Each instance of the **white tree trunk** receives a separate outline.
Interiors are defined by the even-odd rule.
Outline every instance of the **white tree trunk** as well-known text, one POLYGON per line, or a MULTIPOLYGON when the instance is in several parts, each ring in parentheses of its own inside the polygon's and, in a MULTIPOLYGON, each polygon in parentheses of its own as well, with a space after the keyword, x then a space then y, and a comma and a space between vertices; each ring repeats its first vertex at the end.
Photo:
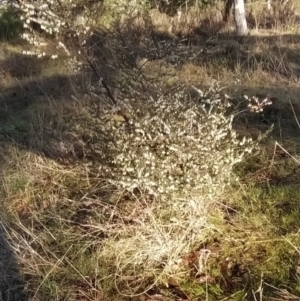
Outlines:
POLYGON ((235 18, 236 28, 237 35, 242 36, 247 34, 248 32, 248 28, 246 18, 245 7, 244 0, 234 0, 234 14, 235 18))
POLYGON ((267 9, 268 11, 272 11, 272 0, 267 0, 267 9))

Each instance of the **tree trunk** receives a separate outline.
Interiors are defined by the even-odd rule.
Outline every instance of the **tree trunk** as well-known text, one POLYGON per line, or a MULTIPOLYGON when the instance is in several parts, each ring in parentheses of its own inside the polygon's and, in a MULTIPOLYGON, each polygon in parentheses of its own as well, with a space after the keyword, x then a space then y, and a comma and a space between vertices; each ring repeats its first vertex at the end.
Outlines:
POLYGON ((223 19, 225 23, 226 22, 227 22, 229 18, 231 9, 233 5, 233 0, 225 0, 225 11, 223 19))
POLYGON ((236 31, 238 36, 243 36, 247 34, 248 32, 248 30, 246 18, 245 7, 244 0, 234 0, 234 14, 236 27, 236 31))

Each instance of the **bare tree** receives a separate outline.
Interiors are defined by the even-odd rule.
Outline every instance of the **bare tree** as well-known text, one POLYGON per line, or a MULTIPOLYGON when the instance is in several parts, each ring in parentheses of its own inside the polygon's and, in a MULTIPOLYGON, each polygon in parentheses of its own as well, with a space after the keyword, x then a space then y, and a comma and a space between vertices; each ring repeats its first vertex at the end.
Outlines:
POLYGON ((225 11, 223 19, 225 23, 226 22, 227 22, 230 15, 230 12, 233 5, 233 1, 235 0, 225 0, 225 11))
POLYGON ((244 0, 226 0, 225 7, 225 12, 223 20, 227 23, 230 14, 231 8, 234 7, 234 16, 236 27, 236 29, 237 35, 242 36, 247 34, 248 32, 248 28, 246 18, 245 5, 244 0))
POLYGON ((272 11, 272 0, 267 0, 267 9, 268 11, 272 11))
POLYGON ((234 0, 234 13, 236 28, 237 35, 242 36, 247 34, 248 32, 248 27, 247 25, 245 7, 244 0, 234 0))

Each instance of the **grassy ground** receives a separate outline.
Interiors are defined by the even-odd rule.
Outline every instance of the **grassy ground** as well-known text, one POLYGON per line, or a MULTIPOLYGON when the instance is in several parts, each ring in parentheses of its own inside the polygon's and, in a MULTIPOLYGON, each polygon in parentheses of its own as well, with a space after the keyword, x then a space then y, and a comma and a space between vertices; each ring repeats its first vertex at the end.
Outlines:
MULTIPOLYGON (((115 220, 120 221, 119 238, 125 227, 130 228, 132 222, 143 218, 143 201, 152 205, 150 195, 135 197, 107 181, 99 168, 103 161, 102 153, 110 154, 106 134, 98 122, 107 112, 105 104, 108 100, 103 90, 91 91, 97 80, 91 72, 79 73, 70 72, 64 61, 40 60, 22 55, 21 41, 1 42, 0 100, 1 226, 4 250, 0 258, 2 300, 247 300, 298 300, 300 295, 299 271, 300 159, 300 128, 297 122, 299 115, 299 62, 300 38, 292 25, 293 15, 289 15, 289 22, 273 23, 257 8, 248 8, 256 25, 251 34, 240 43, 223 28, 218 34, 214 31, 220 21, 220 11, 218 5, 205 11, 207 19, 193 20, 194 10, 184 15, 192 24, 179 32, 180 24, 154 10, 151 26, 146 21, 127 24, 97 33, 92 49, 99 73, 106 78, 116 98, 150 97, 153 90, 160 88, 165 93, 191 85, 204 89, 214 80, 220 81, 238 109, 243 110, 245 105, 242 95, 265 97, 268 93, 276 98, 276 102, 260 114, 241 113, 236 116, 234 126, 237 132, 255 138, 259 132, 266 132, 273 123, 275 128, 260 145, 260 149, 234 168, 240 179, 227 189, 209 208, 203 206, 203 212, 210 209, 200 243, 181 256, 181 261, 174 262, 169 273, 162 273, 163 267, 158 265, 157 270, 133 271, 129 262, 127 270, 114 260, 121 257, 124 244, 112 252, 121 256, 103 256, 103 241, 108 238, 107 229, 114 233, 115 220), (272 28, 262 28, 267 21, 272 23, 272 28), (195 29, 196 20, 201 26, 195 29), (171 31, 169 22, 174 23, 171 31), (136 293, 131 290, 138 287, 136 293)), ((109 117, 118 124, 124 122, 123 116, 117 113, 109 117)))

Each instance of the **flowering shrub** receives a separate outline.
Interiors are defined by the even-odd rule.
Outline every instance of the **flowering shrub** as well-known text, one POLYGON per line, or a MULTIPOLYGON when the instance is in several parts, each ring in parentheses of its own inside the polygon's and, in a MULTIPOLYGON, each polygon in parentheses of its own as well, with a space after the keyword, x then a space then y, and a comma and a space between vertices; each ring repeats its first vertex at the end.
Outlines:
POLYGON ((108 132, 112 131, 115 138, 115 143, 113 147, 114 158, 112 168, 103 167, 104 171, 111 173, 110 177, 124 187, 131 190, 137 188, 155 195, 171 195, 175 192, 183 195, 208 193, 213 195, 221 193, 224 188, 232 178, 232 170, 234 165, 242 160, 246 154, 250 154, 256 144, 251 138, 238 139, 236 132, 232 128, 233 116, 226 116, 226 107, 230 105, 228 96, 224 95, 223 100, 219 92, 220 88, 217 83, 213 83, 208 92, 204 93, 196 89, 199 97, 198 101, 190 101, 188 93, 182 91, 175 94, 161 95, 156 100, 152 99, 139 104, 131 104, 129 121, 117 124, 113 118, 106 124, 108 132))
POLYGON ((131 12, 132 13, 136 12, 137 13, 140 9, 145 8, 148 2, 147 0, 107 0, 105 1, 105 5, 108 9, 113 10, 115 15, 125 13, 131 12))
POLYGON ((135 202, 127 204, 125 211, 120 201, 112 210, 108 205, 110 220, 103 228, 108 238, 103 242, 102 256, 116 266, 115 282, 123 294, 133 296, 150 283, 149 289, 154 283, 175 273, 177 278, 184 277, 186 272, 180 264, 183 255, 206 240, 216 226, 210 221, 215 214, 221 214, 217 205, 227 185, 234 179, 233 167, 257 147, 258 142, 246 137, 239 137, 232 126, 234 115, 226 113, 230 104, 230 97, 223 92, 218 82, 213 82, 209 89, 205 92, 193 87, 191 92, 182 90, 174 94, 159 94, 157 98, 137 102, 127 103, 127 118, 116 115, 106 123, 105 129, 116 142, 110 145, 112 163, 101 167, 101 173, 106 175, 117 186, 132 191, 136 198, 135 202))
MULTIPOLYGON (((21 35, 21 37, 34 46, 32 50, 24 50, 22 54, 29 55, 33 55, 39 57, 48 56, 55 60, 58 56, 58 55, 63 53, 68 56, 71 56, 70 48, 66 44, 66 40, 71 38, 75 41, 84 43, 85 39, 90 33, 90 28, 87 24, 87 22, 83 16, 84 14, 80 9, 81 5, 75 1, 63 1, 43 0, 33 1, 35 2, 24 0, 26 1, 14 2, 14 6, 18 11, 19 17, 23 24, 24 31, 21 35), (80 13, 77 12, 78 9, 80 13)), ((75 50, 78 52, 78 46, 75 50)))

